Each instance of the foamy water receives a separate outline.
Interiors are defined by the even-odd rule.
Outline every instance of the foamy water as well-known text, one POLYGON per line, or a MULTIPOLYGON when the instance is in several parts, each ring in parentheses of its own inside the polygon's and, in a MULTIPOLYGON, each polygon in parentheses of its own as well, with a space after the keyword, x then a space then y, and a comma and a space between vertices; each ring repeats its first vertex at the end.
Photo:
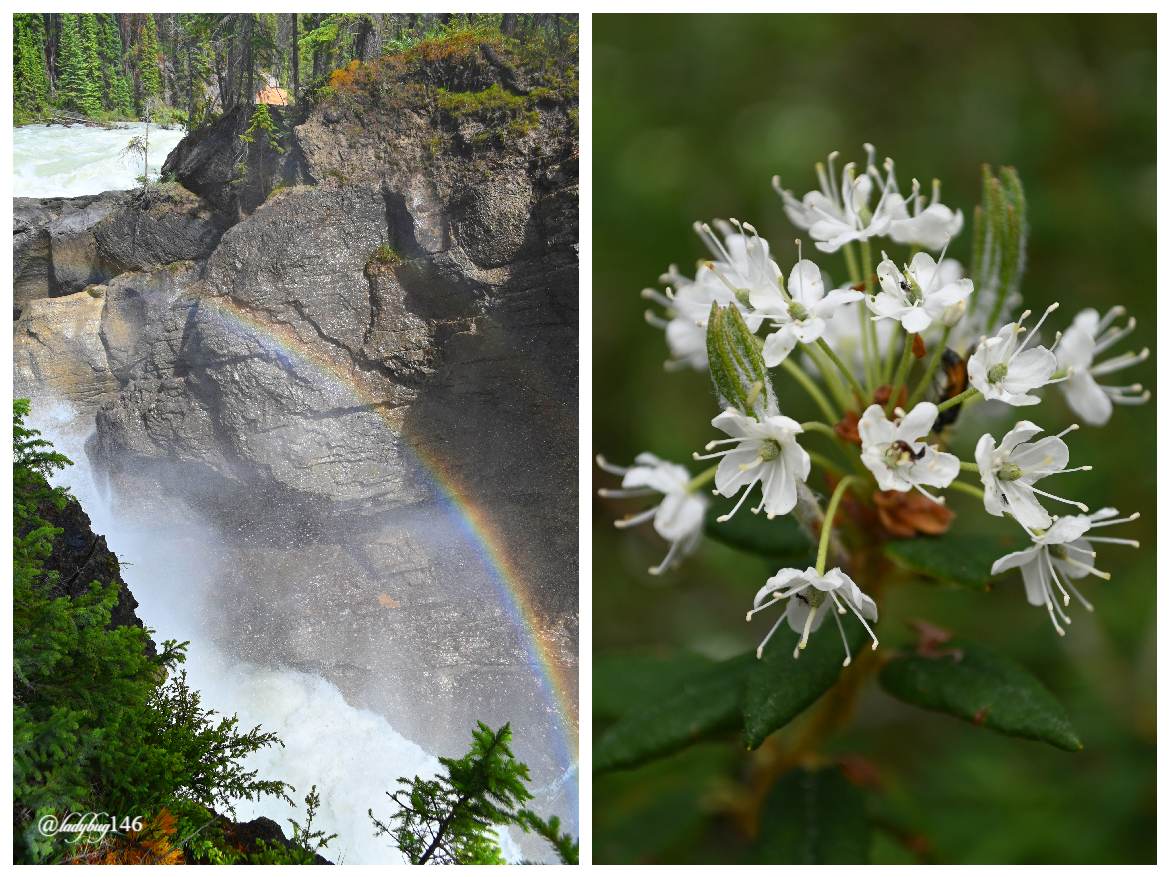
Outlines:
MULTIPOLYGON (((29 125, 13 129, 14 197, 73 197, 134 188, 142 171, 141 160, 122 158, 119 153, 133 137, 143 134, 148 129, 144 123, 126 123, 109 130, 96 127, 29 125)), ((149 172, 152 177, 158 175, 169 152, 180 142, 185 132, 178 127, 166 130, 152 124, 149 128, 149 172)))
MULTIPOLYGON (((434 776, 441 768, 436 758, 394 730, 382 715, 347 704, 338 688, 323 678, 284 667, 266 668, 231 660, 216 651, 205 634, 203 620, 210 609, 203 600, 218 569, 219 541, 213 531, 185 524, 178 536, 173 525, 130 522, 118 515, 114 496, 95 478, 83 447, 93 424, 78 416, 68 404, 41 401, 27 420, 75 464, 52 477, 53 483, 67 485, 90 517, 94 532, 102 535, 123 564, 122 575, 139 603, 138 613, 160 644, 166 639, 191 640, 184 668, 190 688, 200 691, 203 706, 223 715, 238 715, 241 733, 261 724, 263 731, 276 733, 285 747, 273 746, 249 756, 243 763, 264 779, 279 779, 296 787, 295 807, 268 795, 257 802, 235 801, 238 820, 247 821, 261 815, 276 820, 291 837, 290 817, 305 825, 304 797, 315 783, 322 802, 312 828, 339 835, 322 853, 332 861, 348 864, 392 864, 406 861, 387 836, 376 838, 367 809, 387 823, 395 808, 385 792, 399 790, 398 776, 434 776)), ((500 833, 501 848, 509 861, 519 861, 523 855, 506 831, 500 833)))

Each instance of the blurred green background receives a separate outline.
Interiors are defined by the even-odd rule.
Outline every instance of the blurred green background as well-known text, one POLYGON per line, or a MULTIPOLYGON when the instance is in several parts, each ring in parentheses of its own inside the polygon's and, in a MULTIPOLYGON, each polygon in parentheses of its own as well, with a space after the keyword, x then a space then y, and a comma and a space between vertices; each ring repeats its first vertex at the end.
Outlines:
MULTIPOLYGON (((948 253, 970 264, 972 206, 978 201, 980 163, 1015 165, 1027 190, 1031 230, 1024 307, 1062 303, 1043 330, 1047 341, 1082 308, 1125 305, 1139 327, 1115 352, 1153 345, 1155 333, 1155 16, 595 16, 594 21, 593 451, 625 465, 642 449, 681 463, 715 435, 708 422, 718 410, 704 373, 666 373, 664 333, 645 324, 640 292, 674 261, 689 275, 706 252, 690 227, 694 220, 733 217, 756 224, 785 273, 796 259, 793 228, 769 184, 774 173, 798 196, 817 186, 813 165, 835 149, 863 166, 865 141, 896 160, 900 184, 941 178, 944 204, 963 209, 967 225, 948 253)), ((859 754, 876 764, 881 787, 866 791, 868 809, 887 829, 874 831, 873 862, 1016 863, 1154 862, 1156 853, 1155 398, 1144 407, 1117 407, 1109 424, 1069 435, 1073 465, 1092 464, 1094 471, 1063 476, 1049 491, 1143 516, 1110 534, 1142 540, 1142 549, 1103 545, 1097 565, 1113 573, 1110 581, 1087 580, 1086 595, 1098 608, 1092 616, 1073 603, 1068 637, 1057 638, 1044 609, 1028 606, 1018 574, 1005 575, 989 594, 914 585, 888 594, 878 632, 885 648, 912 641, 905 620, 922 617, 1002 650, 1038 675, 1064 704, 1086 747, 1075 754, 1004 736, 899 703, 871 683, 848 732, 825 746, 826 755, 859 754)), ((648 525, 621 534, 611 524, 639 502, 593 499, 593 644, 595 656, 696 652, 719 659, 754 649, 768 625, 743 622, 752 595, 774 569, 707 540, 681 569, 657 579, 645 573, 668 549, 648 525)), ((597 776, 594 787, 595 862, 745 861, 752 848, 717 812, 718 789, 738 780, 745 758, 732 735, 640 769, 597 776)), ((1004 432, 1016 418, 963 415, 954 449, 968 460, 982 431, 1004 432)), ((955 495, 956 528, 1001 532, 1014 525, 983 513, 979 500, 955 495)), ((1074 419, 1054 386, 1026 417, 1057 431, 1074 419)), ((779 389, 783 413, 811 419, 815 412, 798 390, 779 389)), ((1152 359, 1105 381, 1154 385, 1152 359)), ((842 260, 820 254, 817 262, 839 280, 846 278, 842 260)), ((615 479, 595 470, 595 486, 614 486, 615 479)))

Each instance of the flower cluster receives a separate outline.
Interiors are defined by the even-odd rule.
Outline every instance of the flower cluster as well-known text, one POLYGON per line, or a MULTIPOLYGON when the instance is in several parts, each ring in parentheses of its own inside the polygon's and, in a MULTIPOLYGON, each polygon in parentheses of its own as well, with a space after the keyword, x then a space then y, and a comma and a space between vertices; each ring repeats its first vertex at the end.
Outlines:
POLYGON ((1073 579, 1110 576, 1096 568, 1093 542, 1138 545, 1131 540, 1086 536, 1093 529, 1128 520, 1109 508, 1090 514, 1085 504, 1041 490, 1037 482, 1054 475, 1087 470, 1088 466, 1069 468, 1070 452, 1063 439, 1077 424, 1046 438, 1036 424, 1022 419, 999 439, 989 433, 980 437, 971 463, 945 450, 960 411, 984 399, 1019 407, 1040 404, 1043 387, 1059 383, 1070 409, 1087 425, 1102 426, 1116 405, 1138 404, 1150 397, 1140 386, 1102 386, 1096 379, 1147 359, 1149 350, 1094 361, 1135 327, 1113 325, 1124 309, 1084 310, 1045 347, 1039 333, 1056 302, 1027 330, 1028 310, 1015 318, 1027 231, 1023 190, 1013 169, 1003 169, 1004 183, 984 173, 985 204, 975 209, 971 276, 945 251, 964 226, 963 213, 943 205, 937 179, 929 203, 916 180, 903 198, 890 158, 878 169, 872 145, 863 170, 850 162, 837 174, 834 152, 817 170, 820 187, 798 199, 773 179, 788 218, 825 254, 843 253, 850 281, 836 287, 822 266, 799 251, 786 276, 767 241, 749 223, 718 221, 694 226, 712 258, 700 263, 693 281, 673 266, 661 278, 667 289, 642 292, 665 312, 647 311, 647 321, 665 330, 669 369, 690 368, 710 373, 720 409, 710 424, 728 437, 712 440, 694 460, 719 460, 699 475, 644 452, 628 470, 597 459, 602 469, 623 477, 621 490, 600 490, 606 498, 662 494, 662 503, 617 523, 621 528, 650 520, 671 546, 664 562, 649 571, 658 575, 695 549, 705 526, 718 526, 736 515, 759 483, 761 499, 749 512, 773 517, 793 513, 819 544, 816 567, 780 569, 761 589, 748 616, 786 600, 784 611, 760 646, 759 656, 785 617, 800 637, 794 658, 829 613, 838 620, 850 609, 878 643, 867 620, 877 622, 878 606, 844 570, 852 569, 850 556, 832 535, 842 497, 851 492, 850 517, 870 523, 870 539, 939 532, 951 522, 944 491, 957 490, 981 497, 987 514, 1015 519, 1033 545, 997 560, 990 574, 1020 568, 1030 604, 1044 606, 1061 635, 1071 594, 1092 611, 1073 579), (781 413, 776 388, 801 387, 825 418, 803 423, 781 413), (825 512, 807 483, 813 466, 821 467, 834 490, 825 512), (707 486, 713 481, 715 494, 737 499, 730 511, 709 522, 707 486), (874 237, 910 248, 901 264, 882 250, 874 266, 874 237), (833 446, 835 458, 804 448, 814 435, 833 446), (1044 501, 1073 505, 1079 514, 1053 515, 1044 501), (959 480, 963 471, 978 476, 981 486, 959 480), (831 548, 841 565, 825 571, 831 548))

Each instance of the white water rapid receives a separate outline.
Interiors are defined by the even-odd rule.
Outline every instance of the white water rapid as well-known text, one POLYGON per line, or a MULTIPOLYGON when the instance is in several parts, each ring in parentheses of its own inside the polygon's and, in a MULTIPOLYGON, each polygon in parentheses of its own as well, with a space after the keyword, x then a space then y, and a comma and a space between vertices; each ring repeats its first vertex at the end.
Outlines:
MULTIPOLYGON (((133 137, 143 134, 148 126, 142 123, 120 123, 112 129, 80 126, 30 125, 15 128, 13 132, 13 197, 72 197, 97 194, 105 191, 133 189, 136 185, 136 178, 143 173, 140 160, 122 158, 119 153, 133 137)), ((149 175, 157 177, 167 156, 186 133, 180 128, 164 129, 152 124, 149 129, 149 175)))
MULTIPOLYGON (((165 514, 166 497, 152 517, 128 513, 127 507, 92 470, 83 445, 94 430, 93 416, 81 416, 68 404, 37 395, 28 421, 75 463, 53 480, 68 486, 123 565, 122 575, 139 603, 138 614, 160 645, 165 639, 191 640, 184 668, 191 688, 201 693, 203 706, 225 715, 238 714, 240 731, 257 726, 276 733, 284 744, 253 754, 246 764, 263 778, 282 780, 296 786, 296 808, 270 797, 235 804, 240 822, 262 815, 275 820, 290 837, 289 816, 304 824, 304 796, 315 783, 322 805, 312 827, 340 835, 321 854, 343 864, 392 864, 404 861, 388 837, 374 838, 368 807, 385 823, 394 810, 385 793, 399 788, 398 776, 432 776, 440 769, 436 756, 396 731, 378 710, 382 703, 345 694, 327 678, 288 667, 276 659, 263 665, 244 662, 222 651, 213 634, 222 615, 234 611, 222 601, 222 574, 237 557, 210 525, 200 523, 177 498, 174 518, 165 514)), ((141 167, 131 167, 117 153, 144 125, 113 129, 28 126, 14 131, 14 195, 18 197, 73 197, 132 187, 141 167)), ((535 770, 530 788, 538 797, 529 805, 543 815, 560 814, 568 831, 578 833, 576 765, 549 755, 546 770, 535 770)), ((553 711, 534 690, 518 688, 509 698, 517 757, 536 767, 532 754, 554 750, 548 726, 539 726, 530 716, 553 711)), ((450 523, 430 521, 425 510, 419 518, 437 556, 449 557, 448 570, 458 562, 464 587, 484 588, 485 575, 463 537, 449 536, 450 523)), ((519 843, 520 833, 501 832, 501 848, 509 861, 553 858, 547 843, 530 838, 519 843)), ((151 174, 155 174, 183 132, 151 129, 151 174)), ((472 728, 460 729, 466 743, 460 755, 470 746, 472 728)), ((378 668, 380 679, 393 678, 393 668, 378 668)))

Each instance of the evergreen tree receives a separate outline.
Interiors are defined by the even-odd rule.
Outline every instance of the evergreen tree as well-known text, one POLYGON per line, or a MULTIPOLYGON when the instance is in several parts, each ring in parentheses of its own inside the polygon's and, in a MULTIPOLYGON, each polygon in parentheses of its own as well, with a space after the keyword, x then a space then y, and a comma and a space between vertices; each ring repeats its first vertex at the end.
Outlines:
POLYGON ((106 92, 106 104, 108 109, 122 116, 131 116, 133 112, 131 93, 123 58, 123 48, 117 24, 113 14, 103 14, 99 16, 101 29, 101 52, 106 92))
POLYGON ((158 63, 159 59, 159 49, 156 26, 152 14, 145 14, 145 24, 141 31, 139 50, 140 54, 139 69, 139 81, 141 88, 140 103, 144 103, 148 98, 159 96, 161 85, 158 63))
POLYGON ((77 16, 70 13, 62 13, 60 17, 60 27, 57 62, 58 78, 58 104, 63 107, 76 110, 88 114, 94 110, 89 97, 90 85, 86 80, 86 59, 80 41, 77 16))
POLYGON ((103 107, 103 72, 99 52, 99 27, 96 14, 77 14, 78 40, 83 72, 83 91, 77 106, 88 116, 95 116, 101 112, 103 107))
POLYGON ((14 105, 30 112, 39 112, 48 104, 48 79, 44 55, 45 31, 41 14, 14 14, 14 105))

